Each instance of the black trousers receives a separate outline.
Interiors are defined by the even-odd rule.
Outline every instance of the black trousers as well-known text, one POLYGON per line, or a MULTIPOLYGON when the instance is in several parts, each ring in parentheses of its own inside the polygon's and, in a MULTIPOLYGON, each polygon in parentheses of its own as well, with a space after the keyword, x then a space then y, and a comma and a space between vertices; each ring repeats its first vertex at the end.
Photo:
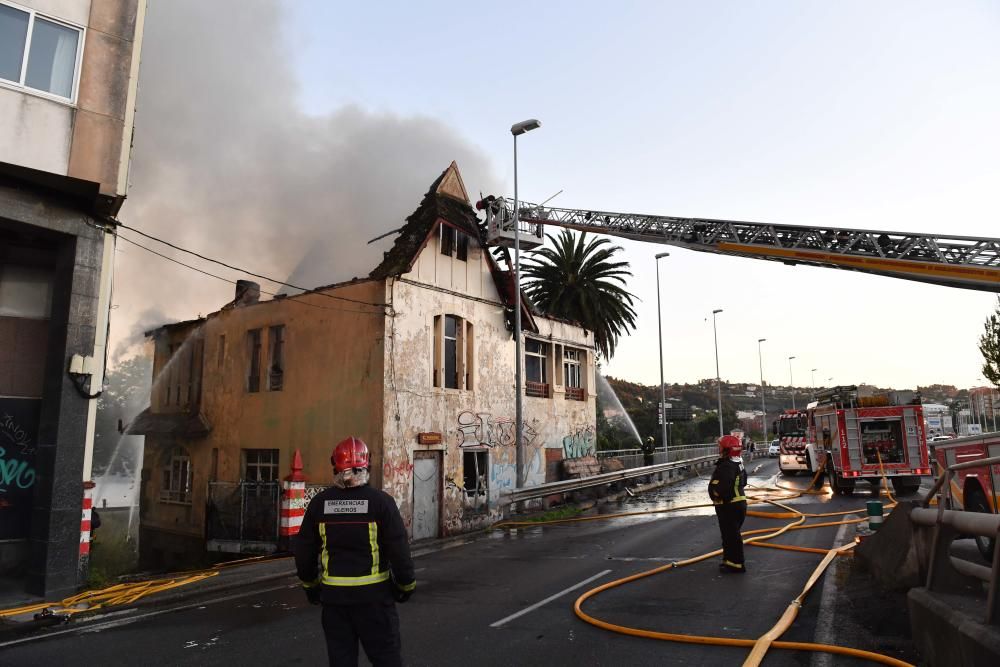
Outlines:
POLYGON ((373 667, 402 667, 401 646, 398 615, 393 600, 388 600, 370 603, 343 605, 322 605, 322 624, 327 646, 330 667, 356 667, 358 663, 358 644, 359 640, 373 667))
POLYGON ((715 509, 722 539, 724 562, 740 566, 744 565, 744 550, 740 531, 746 517, 747 505, 746 501, 737 502, 715 505, 715 509))

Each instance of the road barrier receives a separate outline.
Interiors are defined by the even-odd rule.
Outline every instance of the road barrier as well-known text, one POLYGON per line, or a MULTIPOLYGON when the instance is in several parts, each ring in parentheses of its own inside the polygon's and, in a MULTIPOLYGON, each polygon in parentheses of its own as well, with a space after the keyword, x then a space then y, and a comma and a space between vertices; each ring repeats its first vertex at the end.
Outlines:
POLYGON ((713 454, 669 463, 657 464, 601 474, 579 479, 573 479, 547 483, 516 489, 502 495, 500 503, 509 504, 546 497, 554 494, 565 493, 608 484, 629 479, 682 469, 715 461, 719 456, 713 454))
POLYGON ((917 545, 930 543, 930 554, 920 554, 920 561, 927 564, 926 590, 931 591, 952 591, 969 583, 971 579, 987 583, 988 591, 985 624, 1000 624, 1000 548, 994 547, 991 568, 951 556, 949 551, 952 541, 962 535, 975 535, 997 539, 1000 535, 1000 515, 945 509, 952 506, 952 478, 955 473, 966 469, 1000 464, 1000 456, 953 464, 947 468, 923 501, 923 507, 913 509, 910 515, 911 521, 917 526, 933 532, 930 540, 914 540, 917 545), (929 507, 930 499, 943 489, 935 510, 929 507))

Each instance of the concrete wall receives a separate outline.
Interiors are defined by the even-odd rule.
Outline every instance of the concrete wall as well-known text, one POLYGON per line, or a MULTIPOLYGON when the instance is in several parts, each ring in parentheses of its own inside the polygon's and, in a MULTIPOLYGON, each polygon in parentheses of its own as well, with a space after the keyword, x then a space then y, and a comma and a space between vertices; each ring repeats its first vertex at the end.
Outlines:
MULTIPOLYGON (((515 343, 504 323, 503 309, 483 251, 472 241, 466 262, 441 254, 437 235, 433 235, 410 272, 387 285, 387 300, 391 302, 396 316, 385 319, 389 336, 385 351, 385 460, 382 467, 385 489, 397 499, 403 516, 412 533, 414 518, 413 462, 416 451, 438 451, 442 461, 439 535, 468 531, 500 517, 499 494, 515 485, 514 423, 515 419, 514 372, 515 343), (472 390, 434 387, 434 316, 454 315, 473 325, 472 390), (488 451, 488 501, 486 505, 465 493, 463 461, 465 451, 488 451), (443 444, 423 446, 417 443, 419 433, 441 433, 443 444)), ((563 386, 552 383, 551 398, 524 398, 527 484, 545 482, 546 448, 574 455, 593 448, 595 427, 594 357, 591 343, 581 328, 540 318, 540 337, 550 344, 550 356, 558 345, 568 344, 586 351, 586 396, 584 401, 566 400, 563 386)), ((550 369, 562 367, 550 357, 550 369)))
POLYGON ((27 583, 31 591, 51 597, 72 592, 77 584, 81 527, 82 484, 91 400, 82 396, 66 372, 73 354, 93 356, 99 312, 98 304, 106 233, 78 210, 63 207, 26 189, 14 189, 0 186, 0 227, 6 233, 43 241, 52 248, 54 258, 51 312, 41 388, 42 400, 35 453, 35 471, 27 569, 27 583))
MULTIPOLYGON (((182 388, 182 403, 186 393, 187 351, 201 349, 201 397, 199 409, 212 426, 208 436, 196 439, 146 436, 141 512, 143 528, 203 539, 205 527, 205 509, 209 481, 240 481, 242 449, 278 449, 280 477, 288 474, 295 449, 302 452, 305 474, 310 482, 329 482, 331 476, 330 453, 338 441, 355 434, 370 444, 375 468, 380 470, 382 441, 383 309, 331 298, 323 294, 372 303, 383 302, 384 290, 380 282, 362 282, 303 296, 226 309, 212 315, 194 331, 196 342, 181 352, 178 379, 182 388), (159 501, 163 469, 174 446, 183 445, 191 458, 194 495, 190 506, 159 501), (268 391, 266 376, 270 326, 284 325, 284 377, 281 391, 268 391), (248 331, 262 329, 261 383, 259 392, 247 392, 248 331)), ((154 409, 165 413, 185 412, 174 405, 163 406, 166 380, 156 380, 153 391, 154 409)), ((165 347, 174 337, 157 342, 155 368, 164 369, 165 347)))
POLYGON ((145 8, 145 0, 21 0, 19 4, 46 16, 84 28, 83 47, 76 77, 75 96, 71 99, 60 99, 6 82, 0 85, 0 124, 5 130, 0 133, 0 161, 97 183, 102 196, 125 196, 139 55, 145 8))

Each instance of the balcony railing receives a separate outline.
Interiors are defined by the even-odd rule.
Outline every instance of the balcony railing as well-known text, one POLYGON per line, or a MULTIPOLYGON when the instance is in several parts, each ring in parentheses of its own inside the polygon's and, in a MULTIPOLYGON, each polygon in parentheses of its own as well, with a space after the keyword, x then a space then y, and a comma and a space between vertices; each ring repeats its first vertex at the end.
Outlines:
POLYGON ((585 390, 580 387, 565 387, 565 399, 568 400, 585 401, 585 390))
POLYGON ((542 383, 529 381, 525 381, 525 392, 527 396, 533 397, 548 398, 550 395, 550 385, 547 383, 542 383))

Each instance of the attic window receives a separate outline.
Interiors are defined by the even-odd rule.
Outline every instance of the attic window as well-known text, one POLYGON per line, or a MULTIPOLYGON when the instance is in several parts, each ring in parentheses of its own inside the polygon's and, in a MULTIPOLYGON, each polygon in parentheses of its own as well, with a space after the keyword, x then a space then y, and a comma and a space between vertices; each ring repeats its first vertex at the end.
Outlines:
POLYGON ((440 224, 440 247, 442 255, 452 256, 461 261, 467 261, 469 244, 469 236, 445 224, 440 224))

